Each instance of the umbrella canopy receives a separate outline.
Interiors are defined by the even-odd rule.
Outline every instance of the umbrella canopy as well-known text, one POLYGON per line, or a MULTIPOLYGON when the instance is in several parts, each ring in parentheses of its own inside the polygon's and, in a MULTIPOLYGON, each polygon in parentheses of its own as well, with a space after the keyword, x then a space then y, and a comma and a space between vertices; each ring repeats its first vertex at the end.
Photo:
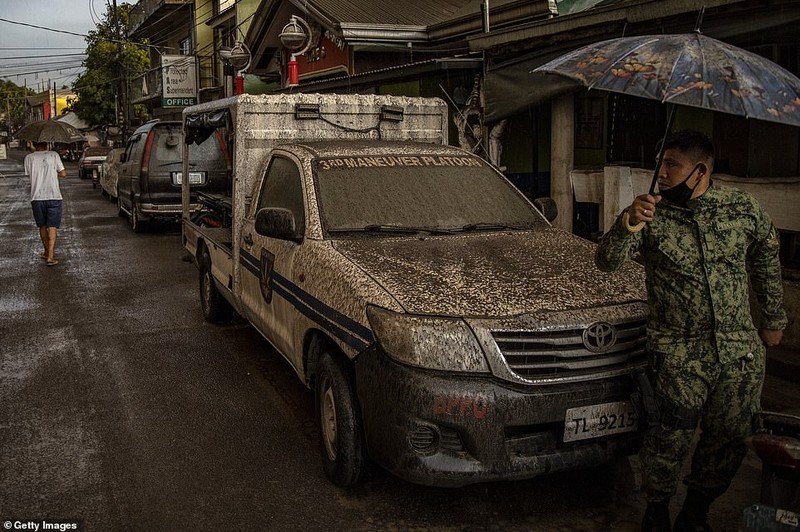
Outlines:
POLYGON ((15 136, 23 140, 34 142, 71 143, 83 140, 84 138, 76 128, 68 123, 52 120, 46 120, 36 121, 25 125, 16 132, 15 136))
MULTIPOLYGON (((571 79, 577 86, 615 92, 785 124, 800 126, 800 79, 780 66, 760 56, 695 32, 688 34, 641 36, 612 39, 583 47, 553 60, 531 71, 534 75, 554 74, 571 79)), ((540 78, 538 82, 546 85, 546 80, 540 78)))

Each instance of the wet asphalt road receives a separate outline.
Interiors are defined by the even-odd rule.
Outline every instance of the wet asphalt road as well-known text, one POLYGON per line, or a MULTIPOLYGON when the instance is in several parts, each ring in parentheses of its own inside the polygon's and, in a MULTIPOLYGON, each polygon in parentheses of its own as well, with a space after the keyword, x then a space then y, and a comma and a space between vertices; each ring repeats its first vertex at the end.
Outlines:
MULTIPOLYGON (((56 250, 60 265, 47 268, 39 256, 41 249, 28 204, 28 181, 14 161, 0 161, 0 521, 78 517, 89 531, 425 530, 450 531, 507 530, 579 531, 594 530, 637 530, 644 502, 636 487, 635 458, 595 469, 518 482, 505 482, 448 490, 411 485, 373 467, 362 485, 346 491, 329 484, 321 470, 312 398, 287 364, 247 325, 212 326, 204 322, 199 309, 196 268, 184 260, 178 227, 168 227, 137 236, 90 182, 77 179, 73 164, 61 185, 66 207, 56 250)), ((758 500, 760 464, 751 453, 729 492, 711 510, 719 530, 735 530, 742 507, 758 500)), ((798 412, 800 395, 795 386, 770 377, 764 406, 798 412)))

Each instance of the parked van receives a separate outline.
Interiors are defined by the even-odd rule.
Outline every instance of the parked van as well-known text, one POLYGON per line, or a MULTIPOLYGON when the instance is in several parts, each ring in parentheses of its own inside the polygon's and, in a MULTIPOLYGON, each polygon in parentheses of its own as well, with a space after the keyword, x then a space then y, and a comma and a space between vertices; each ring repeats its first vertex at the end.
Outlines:
MULTIPOLYGON (((122 157, 117 187, 117 202, 120 216, 128 216, 134 232, 141 232, 151 220, 178 220, 181 213, 182 153, 184 141, 181 122, 152 120, 139 127, 128 140, 122 157)), ((189 180, 194 190, 206 192, 225 192, 229 186, 230 159, 219 135, 212 135, 200 144, 194 144, 189 148, 192 165, 189 170, 189 180)), ((192 196, 190 209, 196 212, 200 207, 192 196)))

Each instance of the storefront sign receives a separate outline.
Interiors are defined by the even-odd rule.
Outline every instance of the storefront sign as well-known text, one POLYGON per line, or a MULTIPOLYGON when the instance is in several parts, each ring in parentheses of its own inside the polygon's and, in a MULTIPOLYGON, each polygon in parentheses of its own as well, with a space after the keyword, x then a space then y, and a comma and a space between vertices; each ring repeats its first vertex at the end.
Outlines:
POLYGON ((300 79, 311 78, 322 74, 326 74, 337 71, 348 74, 350 65, 350 48, 344 42, 339 39, 333 40, 326 30, 325 35, 321 35, 315 46, 313 46, 302 56, 298 58, 298 69, 300 79))
POLYGON ((196 104, 198 100, 197 81, 197 65, 195 56, 177 55, 162 55, 162 75, 163 79, 162 88, 162 107, 166 108, 173 107, 183 107, 196 104))

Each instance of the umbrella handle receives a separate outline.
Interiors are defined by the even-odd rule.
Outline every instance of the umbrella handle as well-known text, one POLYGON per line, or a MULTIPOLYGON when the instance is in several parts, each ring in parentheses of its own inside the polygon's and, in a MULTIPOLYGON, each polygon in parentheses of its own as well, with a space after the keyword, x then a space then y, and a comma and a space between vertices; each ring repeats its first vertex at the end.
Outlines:
POLYGON ((665 141, 671 130, 676 112, 677 106, 673 104, 671 104, 666 128, 664 136, 662 140, 657 158, 657 163, 654 172, 649 191, 650 196, 654 195, 658 176, 662 162, 665 149, 665 141))

